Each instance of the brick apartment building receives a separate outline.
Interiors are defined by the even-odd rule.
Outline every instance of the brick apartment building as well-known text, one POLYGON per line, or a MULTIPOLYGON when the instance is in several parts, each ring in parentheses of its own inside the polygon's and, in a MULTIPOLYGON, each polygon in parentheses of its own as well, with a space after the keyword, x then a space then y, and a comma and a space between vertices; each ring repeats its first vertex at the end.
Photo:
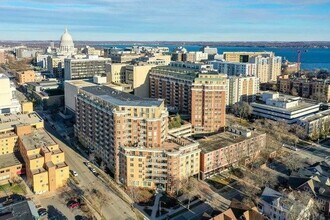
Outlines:
POLYGON ((226 169, 231 165, 243 160, 246 163, 259 154, 260 150, 266 146, 266 134, 257 131, 253 131, 243 128, 237 128, 231 127, 227 131, 207 137, 204 139, 199 141, 201 150, 200 167, 201 178, 204 179, 214 174, 222 171, 226 169))
POLYGON ((204 71, 188 67, 180 66, 182 67, 175 66, 175 63, 171 63, 170 66, 164 66, 152 68, 149 74, 150 82, 150 97, 155 98, 160 98, 164 99, 167 107, 171 112, 177 112, 181 114, 185 114, 190 115, 193 131, 197 133, 202 133, 215 132, 221 129, 225 126, 226 89, 226 77, 213 72, 201 73, 204 71))
POLYGON ((157 187, 168 188, 171 181, 175 179, 182 179, 189 176, 198 175, 199 171, 199 161, 200 151, 197 143, 186 138, 179 138, 168 135, 168 113, 163 100, 141 98, 127 93, 121 92, 105 86, 94 86, 80 89, 76 102, 76 115, 75 134, 81 143, 88 147, 99 156, 114 173, 116 181, 129 186, 149 187, 153 188, 157 187))
POLYGON ((318 101, 322 101, 329 102, 330 100, 330 81, 328 80, 320 80, 318 79, 310 80, 302 78, 291 78, 287 75, 282 75, 277 78, 279 79, 278 80, 277 85, 279 92, 289 94, 295 95, 306 98, 310 98, 318 101))

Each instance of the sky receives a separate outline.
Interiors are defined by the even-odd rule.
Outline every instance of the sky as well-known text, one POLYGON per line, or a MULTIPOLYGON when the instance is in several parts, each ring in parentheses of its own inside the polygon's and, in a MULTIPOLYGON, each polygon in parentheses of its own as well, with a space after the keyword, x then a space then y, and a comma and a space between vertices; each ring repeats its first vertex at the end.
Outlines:
POLYGON ((74 40, 88 40, 127 41, 281 41, 330 41, 330 0, 200 0, 56 0, 0 0, 0 40, 59 40, 66 26, 74 40))

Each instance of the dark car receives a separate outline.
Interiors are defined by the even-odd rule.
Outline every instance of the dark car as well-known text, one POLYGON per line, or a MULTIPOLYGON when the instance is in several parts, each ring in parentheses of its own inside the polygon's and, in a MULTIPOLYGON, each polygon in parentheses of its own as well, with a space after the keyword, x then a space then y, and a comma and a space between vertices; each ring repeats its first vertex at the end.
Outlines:
POLYGON ((39 216, 43 216, 47 215, 47 209, 45 208, 40 208, 38 211, 39 216))
POLYGON ((80 206, 80 203, 79 202, 74 200, 70 200, 67 204, 67 207, 72 209, 80 206))

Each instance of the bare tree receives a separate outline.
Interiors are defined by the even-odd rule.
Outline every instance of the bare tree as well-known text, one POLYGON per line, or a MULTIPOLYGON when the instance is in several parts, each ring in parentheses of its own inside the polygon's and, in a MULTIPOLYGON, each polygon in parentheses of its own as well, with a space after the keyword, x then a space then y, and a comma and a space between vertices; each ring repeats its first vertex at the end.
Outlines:
POLYGON ((182 181, 182 184, 183 188, 182 188, 184 195, 188 200, 188 205, 187 207, 189 210, 190 206, 191 200, 198 192, 198 180, 192 177, 188 178, 190 179, 186 179, 182 181))
POLYGON ((94 163, 95 159, 96 158, 94 153, 90 153, 88 156, 88 160, 93 163, 94 163))
POLYGON ((105 172, 106 170, 106 165, 103 160, 102 160, 100 164, 100 169, 105 172))
POLYGON ((293 87, 291 90, 291 95, 294 96, 298 96, 299 94, 296 88, 293 87))

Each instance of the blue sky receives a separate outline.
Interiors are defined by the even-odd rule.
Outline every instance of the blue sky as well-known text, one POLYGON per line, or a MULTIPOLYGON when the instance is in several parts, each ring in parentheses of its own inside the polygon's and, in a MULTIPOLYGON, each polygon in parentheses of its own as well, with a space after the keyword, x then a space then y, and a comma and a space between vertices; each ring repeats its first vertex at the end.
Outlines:
POLYGON ((75 40, 163 40, 222 41, 288 41, 319 40, 330 41, 330 0, 200 0, 64 0, 60 1, 46 0, 0 0, 0 40, 58 40, 66 25, 75 40))

